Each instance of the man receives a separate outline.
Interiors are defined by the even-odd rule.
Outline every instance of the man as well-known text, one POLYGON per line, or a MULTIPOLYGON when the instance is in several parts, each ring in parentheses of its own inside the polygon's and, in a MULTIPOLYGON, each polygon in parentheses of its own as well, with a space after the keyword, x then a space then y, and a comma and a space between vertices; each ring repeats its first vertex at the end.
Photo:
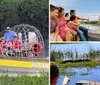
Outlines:
POLYGON ((10 27, 7 27, 6 30, 7 31, 4 35, 4 39, 6 39, 8 36, 11 42, 12 42, 15 36, 17 36, 17 35, 13 30, 12 32, 10 27))
MULTIPOLYGON (((79 29, 83 32, 86 39, 88 42, 88 29, 84 27, 80 26, 79 25, 79 29)), ((76 16, 76 11, 74 10, 70 10, 70 15, 73 15, 77 17, 77 20, 89 20, 85 18, 81 18, 78 16, 76 16)))
POLYGON ((61 41, 62 41, 61 37, 58 35, 59 31, 58 22, 57 18, 58 14, 58 8, 56 6, 50 5, 50 40, 53 41, 58 41, 56 40, 61 41))
MULTIPOLYGON (((51 63, 50 68, 50 85, 56 85, 58 80, 59 74, 59 67, 53 63, 51 63)), ((65 77, 62 85, 68 85, 69 81, 69 78, 67 77, 65 77)))

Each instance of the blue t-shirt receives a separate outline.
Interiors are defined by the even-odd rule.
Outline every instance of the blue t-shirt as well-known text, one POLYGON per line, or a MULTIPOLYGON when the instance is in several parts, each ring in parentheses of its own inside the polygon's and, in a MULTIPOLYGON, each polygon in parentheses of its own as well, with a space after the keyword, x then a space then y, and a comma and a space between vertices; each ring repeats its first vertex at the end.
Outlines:
POLYGON ((6 32, 4 36, 5 40, 7 37, 11 40, 9 41, 13 41, 14 37, 14 34, 17 34, 13 31, 9 31, 11 32, 6 32))

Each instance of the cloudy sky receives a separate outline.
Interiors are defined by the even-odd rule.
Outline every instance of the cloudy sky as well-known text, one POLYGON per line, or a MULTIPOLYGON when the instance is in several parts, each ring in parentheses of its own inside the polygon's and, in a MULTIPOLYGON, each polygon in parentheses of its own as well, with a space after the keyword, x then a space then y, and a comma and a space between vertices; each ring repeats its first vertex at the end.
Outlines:
POLYGON ((81 43, 77 44, 51 44, 51 48, 50 46, 52 52, 52 50, 59 51, 60 50, 64 52, 68 50, 73 50, 74 53, 76 48, 76 50, 77 50, 79 54, 81 54, 88 53, 91 47, 92 48, 95 50, 100 50, 100 43, 85 43, 79 44, 81 43))
POLYGON ((82 16, 86 16, 86 18, 88 14, 89 16, 92 15, 91 18, 92 19, 94 19, 98 17, 94 15, 100 15, 100 0, 51 0, 50 3, 56 6, 61 6, 66 9, 64 10, 67 12, 68 12, 72 9, 75 9, 77 11, 77 15, 82 16))

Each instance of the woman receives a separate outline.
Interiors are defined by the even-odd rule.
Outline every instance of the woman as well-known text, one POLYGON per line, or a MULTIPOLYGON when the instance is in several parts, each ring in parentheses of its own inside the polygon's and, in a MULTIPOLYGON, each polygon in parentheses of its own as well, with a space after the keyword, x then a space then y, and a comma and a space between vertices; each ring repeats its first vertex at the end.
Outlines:
POLYGON ((73 35, 72 35, 70 30, 66 24, 66 18, 64 17, 65 13, 64 8, 60 7, 59 6, 59 11, 57 19, 58 19, 59 23, 59 33, 60 37, 64 40, 62 41, 72 41, 73 39, 73 35))

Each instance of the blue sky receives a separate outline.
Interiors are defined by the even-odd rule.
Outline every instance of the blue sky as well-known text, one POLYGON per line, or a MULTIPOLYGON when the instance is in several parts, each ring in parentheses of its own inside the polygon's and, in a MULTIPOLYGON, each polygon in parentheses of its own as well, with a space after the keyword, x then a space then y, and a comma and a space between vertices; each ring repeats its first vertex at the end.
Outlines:
POLYGON ((97 50, 99 49, 100 51, 100 43, 81 43, 83 44, 80 43, 78 44, 52 44, 50 48, 52 49, 50 50, 55 50, 56 51, 60 50, 65 52, 66 51, 70 49, 72 49, 74 51, 76 48, 79 54, 88 53, 90 48, 94 48, 92 49, 97 50))
MULTIPOLYGON (((75 9, 77 11, 77 15, 82 16, 91 15, 100 15, 100 0, 51 0, 50 3, 56 6, 61 6, 65 8, 66 12, 69 12, 71 8, 72 9, 75 9)), ((96 17, 97 16, 95 16, 95 17, 96 17)))

